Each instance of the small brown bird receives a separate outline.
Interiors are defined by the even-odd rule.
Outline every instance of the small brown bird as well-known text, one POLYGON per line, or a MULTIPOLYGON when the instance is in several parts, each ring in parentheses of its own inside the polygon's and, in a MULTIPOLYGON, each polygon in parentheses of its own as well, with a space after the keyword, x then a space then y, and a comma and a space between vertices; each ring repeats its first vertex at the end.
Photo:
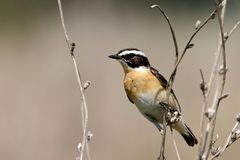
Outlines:
POLYGON ((123 68, 125 73, 124 83, 124 87, 128 98, 130 102, 134 103, 142 114, 146 118, 150 121, 162 132, 163 115, 165 111, 170 111, 173 113, 177 113, 178 117, 178 120, 170 125, 181 134, 189 146, 193 146, 198 143, 196 138, 188 126, 184 122, 181 113, 180 106, 176 97, 172 89, 168 97, 167 94, 167 80, 155 69, 151 66, 145 54, 141 51, 137 49, 133 48, 129 48, 121 50, 116 54, 108 56, 119 61, 123 68))

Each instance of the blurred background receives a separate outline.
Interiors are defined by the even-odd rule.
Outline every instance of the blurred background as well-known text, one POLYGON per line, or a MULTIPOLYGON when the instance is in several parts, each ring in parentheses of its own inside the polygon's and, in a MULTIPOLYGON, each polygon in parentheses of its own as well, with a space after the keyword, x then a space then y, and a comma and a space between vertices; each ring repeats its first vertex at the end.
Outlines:
MULTIPOLYGON (((85 93, 89 110, 89 127, 94 135, 90 143, 90 151, 93 160, 147 160, 156 159, 159 153, 161 137, 157 129, 140 114, 134 105, 128 101, 123 88, 123 71, 118 63, 108 58, 108 55, 115 53, 122 48, 133 47, 143 50, 147 55, 152 65, 168 78, 173 69, 174 59, 174 48, 170 32, 166 22, 156 9, 150 9, 150 5, 157 3, 165 10, 170 18, 176 32, 180 50, 182 50, 192 32, 196 21, 205 19, 214 8, 213 2, 209 0, 196 1, 192 0, 181 1, 177 0, 166 1, 156 0, 134 0, 130 1, 124 0, 62 0, 63 9, 67 28, 72 41, 76 42, 76 56, 81 72, 84 81, 89 80, 93 83, 85 93)), ((77 155, 77 145, 81 140, 81 122, 80 95, 72 62, 65 41, 62 29, 56 0, 24 0, 20 1, 14 0, 1 0, 0 11, 0 107, 0 160, 11 160, 15 159, 22 160, 74 160, 77 155)), ((216 19, 208 24, 197 36, 193 42, 195 46, 188 53, 180 65, 174 86, 175 92, 180 102, 185 120, 196 136, 199 136, 200 115, 203 102, 201 92, 199 88, 200 78, 199 68, 202 68, 206 79, 208 79, 217 46, 219 26, 216 19)), ((239 28, 227 42, 227 58, 228 70, 225 92, 231 95, 222 102, 218 115, 216 130, 220 137, 217 145, 223 145, 235 122, 235 118, 240 109, 238 101, 240 93, 239 80, 240 76, 239 72, 240 48, 239 42, 240 36, 239 28)), ((228 32, 240 18, 240 2, 236 0, 231 0, 227 7, 224 28, 228 32)), ((197 155, 197 147, 192 148, 187 146, 181 135, 175 134, 176 139, 182 159, 195 159, 197 155)), ((236 142, 224 154, 223 159, 236 159, 235 156, 239 150, 240 142, 236 142)), ((171 159, 176 159, 173 145, 168 131, 166 146, 166 158, 171 159)))

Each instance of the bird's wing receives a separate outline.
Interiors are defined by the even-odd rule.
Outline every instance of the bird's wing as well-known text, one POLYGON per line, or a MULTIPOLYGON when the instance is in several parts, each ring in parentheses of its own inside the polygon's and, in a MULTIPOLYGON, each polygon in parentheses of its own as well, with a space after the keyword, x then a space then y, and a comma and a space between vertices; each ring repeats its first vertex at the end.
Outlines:
MULTIPOLYGON (((167 90, 167 86, 168 82, 158 71, 159 70, 157 70, 152 67, 150 69, 153 75, 155 75, 158 79, 165 90, 160 92, 158 96, 164 96, 166 97, 167 92, 166 88, 167 90)), ((171 88, 171 92, 169 97, 169 101, 170 105, 174 108, 172 109, 179 111, 177 112, 181 112, 181 110, 180 105, 175 94, 173 90, 171 88), (173 104, 176 103, 175 105, 173 104)))
POLYGON ((134 102, 132 101, 128 95, 127 96, 128 98, 131 103, 134 104, 134 102))

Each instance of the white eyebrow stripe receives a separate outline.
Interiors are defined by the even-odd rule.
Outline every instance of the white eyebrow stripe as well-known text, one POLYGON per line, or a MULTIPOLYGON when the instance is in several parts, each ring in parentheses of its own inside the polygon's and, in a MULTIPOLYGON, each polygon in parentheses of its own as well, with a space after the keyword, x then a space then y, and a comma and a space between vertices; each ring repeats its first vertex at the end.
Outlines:
POLYGON ((122 52, 118 55, 121 56, 126 55, 132 53, 138 55, 140 55, 146 57, 144 53, 142 51, 134 50, 126 50, 122 52))

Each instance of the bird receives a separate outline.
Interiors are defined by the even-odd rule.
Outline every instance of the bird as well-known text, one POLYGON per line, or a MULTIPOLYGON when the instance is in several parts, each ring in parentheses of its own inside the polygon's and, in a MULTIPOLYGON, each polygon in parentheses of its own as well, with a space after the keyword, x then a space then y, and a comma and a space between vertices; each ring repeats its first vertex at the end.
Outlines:
POLYGON ((124 87, 126 94, 128 98, 131 103, 135 104, 138 109, 143 116, 155 125, 160 132, 163 133, 163 117, 166 117, 164 113, 174 113, 177 117, 175 121, 171 125, 171 127, 181 134, 189 146, 193 146, 199 142, 191 130, 185 123, 182 116, 180 105, 175 94, 173 90, 168 91, 168 81, 155 69, 150 65, 149 61, 144 52, 136 48, 127 48, 121 50, 115 54, 109 56, 109 58, 117 60, 121 65, 124 71, 124 87))

